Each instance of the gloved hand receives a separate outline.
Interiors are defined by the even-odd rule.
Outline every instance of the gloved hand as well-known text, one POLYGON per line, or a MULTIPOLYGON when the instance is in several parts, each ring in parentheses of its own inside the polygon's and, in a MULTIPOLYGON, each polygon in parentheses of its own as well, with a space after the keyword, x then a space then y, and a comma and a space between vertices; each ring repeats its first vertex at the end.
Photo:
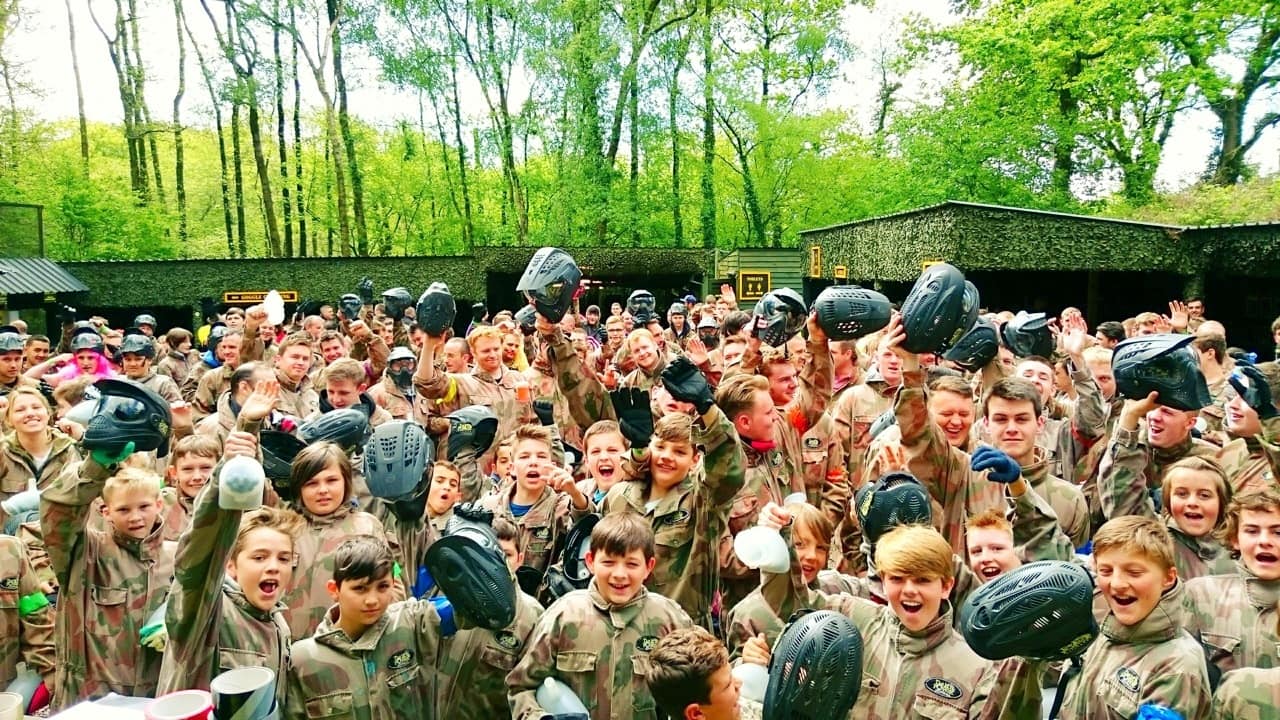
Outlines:
POLYGON ((976 449, 971 458, 971 469, 975 471, 989 470, 988 479, 992 481, 1008 484, 1015 482, 1021 477, 1021 469, 1018 463, 1006 453, 991 446, 983 445, 976 449))
POLYGON ((20 492, 14 495, 0 503, 0 507, 8 516, 12 516, 39 509, 40 497, 40 492, 37 488, 20 492))
POLYGON ((363 304, 368 305, 373 304, 374 296, 374 285, 372 279, 365 275, 359 282, 357 286, 357 292, 363 304))
POLYGON ((456 622, 454 609, 449 599, 442 595, 438 595, 430 599, 430 600, 441 620, 440 626, 441 636, 446 638, 451 637, 456 634, 458 628, 456 622))
POLYGON ((713 394, 709 383, 704 375, 691 361, 684 357, 679 357, 668 364, 662 373, 664 386, 676 400, 693 404, 700 415, 705 414, 714 405, 713 394))
POLYGON ((625 388, 609 392, 611 401, 623 435, 629 442, 632 448, 643 448, 648 446, 654 427, 649 392, 634 388, 625 388))
POLYGON ((144 627, 140 636, 140 643, 142 646, 149 647, 157 652, 163 653, 167 646, 167 641, 168 635, 166 626, 162 624, 161 625, 144 627))
POLYGON ((104 467, 111 467, 121 463, 134 453, 136 447, 134 442, 131 441, 126 443, 124 447, 117 450, 112 450, 105 448, 91 448, 91 456, 93 460, 104 467))
POLYGON ((1267 379, 1254 365, 1242 362, 1238 362, 1236 369, 1229 377, 1229 383, 1251 408, 1256 411, 1260 419, 1267 419, 1280 414, 1275 407, 1267 379))
POLYGON ((551 400, 539 399, 533 402, 533 410, 540 422, 544 426, 550 426, 554 425, 554 407, 551 400))

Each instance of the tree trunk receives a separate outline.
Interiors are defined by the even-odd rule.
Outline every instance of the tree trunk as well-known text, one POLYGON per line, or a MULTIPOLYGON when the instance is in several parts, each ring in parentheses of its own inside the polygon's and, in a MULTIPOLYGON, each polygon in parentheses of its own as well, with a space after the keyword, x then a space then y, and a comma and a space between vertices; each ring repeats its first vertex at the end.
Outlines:
POLYGON ((637 84, 633 82, 630 88, 628 108, 630 153, 628 194, 629 192, 630 239, 633 247, 639 247, 641 235, 640 231, 639 188, 640 158, 640 140, 637 84))
POLYGON ((180 112, 181 104, 185 91, 185 73, 186 53, 183 32, 183 19, 182 0, 174 0, 176 38, 178 47, 177 88, 173 102, 173 126, 175 161, 175 190, 178 212, 178 236, 181 243, 188 242, 188 222, 186 200, 183 134, 180 112))
MULTIPOLYGON (((450 46, 450 65, 452 100, 452 112, 454 124, 454 135, 458 154, 460 189, 463 205, 463 241, 468 253, 474 248, 474 233, 470 192, 467 174, 466 146, 463 140, 458 84, 456 53, 454 49, 454 42, 451 37, 450 46)), ((441 149, 447 153, 447 147, 441 149)), ((440 141, 444 144, 443 135, 440 141)))
MULTIPOLYGON (((132 43, 132 79, 134 87, 135 106, 139 114, 140 124, 147 148, 150 154, 150 161, 153 174, 157 198, 162 207, 166 204, 166 199, 156 139, 153 131, 153 121, 145 95, 145 81, 146 71, 140 51, 140 41, 138 29, 138 16, 136 0, 128 0, 130 32, 132 43)), ((139 143, 144 142, 144 138, 140 136, 139 143)))
MULTIPOLYGON (((516 245, 524 245, 528 236, 528 210, 514 158, 513 138, 514 134, 508 106, 508 94, 507 79, 500 75, 496 84, 499 98, 498 106, 499 146, 504 176, 506 180, 509 202, 516 216, 516 245)), ((494 10, 492 2, 486 2, 484 12, 488 53, 494 66, 498 67, 497 52, 495 44, 494 10)))
POLYGON ((703 249, 714 249, 717 244, 716 219, 716 205, 714 183, 715 137, 715 115, 713 69, 713 58, 714 52, 712 24, 714 0, 704 0, 704 21, 702 25, 703 83, 703 119, 701 193, 702 199, 700 217, 703 249))
POLYGON ((232 104, 232 119, 231 123, 232 141, 232 155, 237 231, 237 249, 240 257, 245 258, 248 254, 245 221, 244 194, 241 145, 240 140, 241 131, 240 110, 240 103, 237 98, 232 104))
MULTIPOLYGON (((292 43, 291 66, 290 70, 293 83, 293 138, 295 193, 295 199, 298 222, 299 256, 304 257, 308 256, 307 247, 308 238, 304 189, 301 131, 301 120, 300 77, 298 71, 298 43, 292 43)), ((290 22, 291 26, 296 27, 296 13, 294 4, 289 2, 290 22)), ((313 227, 311 254, 315 255, 314 225, 313 227)))
POLYGON ((342 62, 341 21, 339 4, 342 0, 326 0, 329 21, 332 29, 332 42, 334 77, 338 106, 338 119, 343 149, 351 176, 351 200, 354 219, 357 245, 356 254, 364 256, 369 255, 368 237, 363 198, 363 181, 358 162, 358 156, 349 118, 346 85, 342 62))
POLYGON ((127 80, 125 64, 127 60, 121 50, 121 36, 123 32, 123 8, 117 0, 116 5, 116 14, 113 24, 114 34, 109 33, 95 15, 92 4, 88 5, 91 18, 107 45, 108 52, 115 72, 122 109, 122 122, 129 165, 130 187, 139 204, 145 205, 148 200, 149 193, 146 180, 146 172, 138 154, 137 138, 133 121, 134 116, 131 84, 127 80))
MULTIPOLYGON (((248 108, 248 121, 256 168, 260 185, 268 245, 272 257, 280 257, 282 252, 280 233, 274 206, 274 199, 270 179, 270 173, 263 145, 260 116, 258 108, 256 91, 250 93, 248 108)), ((250 83, 257 83, 252 78, 250 83)))
POLYGON ((1221 127, 1221 138, 1216 155, 1217 161, 1212 174, 1212 182, 1217 185, 1228 186, 1236 184, 1242 176, 1244 167, 1243 139, 1244 133, 1244 109, 1246 105, 1238 97, 1229 97, 1209 107, 1218 119, 1221 127))
MULTIPOLYGON (((280 49, 280 29, 276 25, 272 31, 275 87, 277 144, 281 189, 283 224, 283 257, 293 257, 294 251, 293 237, 292 206, 290 195, 289 167, 287 154, 286 119, 284 100, 284 67, 280 49)), ((278 19, 280 8, 279 0, 275 1, 273 17, 278 19)))
POLYGON ((668 116, 672 158, 671 163, 671 184, 672 188, 671 207, 673 222, 673 238, 674 246, 679 248, 684 246, 684 232, 681 208, 681 174, 680 141, 678 119, 679 78, 690 46, 693 34, 691 30, 684 35, 676 49, 676 63, 673 69, 668 89, 668 116))
MULTIPOLYGON (((220 186, 225 234, 229 257, 236 258, 236 247, 233 237, 233 228, 226 147, 222 111, 222 101, 216 91, 212 74, 194 37, 186 21, 185 13, 179 19, 196 55, 199 68, 211 101, 215 122, 215 128, 217 136, 220 167, 220 186)), ((175 0, 179 6, 182 0, 175 0)))
POLYGON ((70 0, 64 0, 67 14, 70 50, 77 97, 79 140, 83 174, 87 177, 89 173, 89 159, 90 155, 83 89, 78 60, 78 51, 76 45, 76 35, 74 17, 70 0))

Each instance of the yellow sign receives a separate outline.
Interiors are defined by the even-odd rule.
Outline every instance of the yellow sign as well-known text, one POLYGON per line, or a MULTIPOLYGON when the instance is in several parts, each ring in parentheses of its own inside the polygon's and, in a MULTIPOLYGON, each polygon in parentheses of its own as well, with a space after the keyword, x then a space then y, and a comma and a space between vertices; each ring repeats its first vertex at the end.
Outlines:
POLYGON ((928 269, 932 266, 944 262, 942 259, 927 259, 922 261, 922 271, 928 269))
POLYGON ((741 301, 756 301, 771 290, 771 271, 741 270, 738 275, 737 299, 741 301))
POLYGON ((810 259, 809 276, 814 277, 822 277, 822 248, 818 245, 814 245, 810 247, 810 259))
POLYGON ((836 265, 833 270, 834 272, 834 278, 843 280, 848 278, 848 270, 847 266, 843 265, 836 265))
MULTIPOLYGON (((223 302, 230 304, 248 304, 259 303, 265 300, 266 296, 269 291, 228 291, 223 293, 223 302)), ((297 303, 299 298, 297 291, 289 290, 277 290, 283 301, 287 303, 297 303)))

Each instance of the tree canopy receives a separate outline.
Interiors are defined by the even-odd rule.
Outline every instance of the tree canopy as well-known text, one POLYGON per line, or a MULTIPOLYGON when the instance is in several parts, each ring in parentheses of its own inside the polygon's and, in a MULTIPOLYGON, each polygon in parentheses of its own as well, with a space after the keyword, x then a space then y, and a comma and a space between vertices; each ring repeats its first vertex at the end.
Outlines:
POLYGON ((1280 121, 1280 5, 1260 0, 1227 3, 1192 0, 954 0, 946 23, 907 15, 874 52, 849 19, 867 8, 848 0, 65 0, 64 37, 47 38, 60 62, 24 63, 11 42, 36 0, 0 0, 0 201, 44 205, 47 255, 66 259, 463 254, 479 246, 530 245, 717 248, 795 246, 798 231, 954 199, 1194 224, 1273 218, 1280 182, 1259 175, 1260 149, 1280 121), (91 122, 81 97, 78 117, 41 111, 39 88, 49 74, 75 74, 89 64, 110 63, 118 90, 121 123, 91 122), (418 111, 386 124, 351 104, 352 57, 377 71, 360 80, 416 97, 418 111), (1211 150, 1192 187, 1172 193, 1157 180, 1160 168, 1190 143, 1211 150), (156 77, 177 78, 176 91, 161 107, 153 90, 156 77), (178 55, 156 49, 154 33, 167 29, 178 55), (870 59, 875 71, 866 79, 853 78, 851 67, 870 59))

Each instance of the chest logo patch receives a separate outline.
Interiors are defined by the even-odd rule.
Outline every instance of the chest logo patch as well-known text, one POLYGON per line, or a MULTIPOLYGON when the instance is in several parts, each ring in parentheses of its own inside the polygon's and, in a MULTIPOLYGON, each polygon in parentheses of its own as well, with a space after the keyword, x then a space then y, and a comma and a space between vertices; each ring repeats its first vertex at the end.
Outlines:
POLYGON ((663 518, 663 525, 677 525, 685 522, 690 518, 690 513, 686 510, 680 510, 663 518))
POLYGON ((551 533, 550 528, 544 527, 534 528, 532 532, 532 536, 535 540, 544 541, 549 540, 551 533))
POLYGON ((17 591, 19 588, 19 577, 12 577, 0 579, 0 591, 17 591))
POLYGON ((644 652, 650 652, 655 648, 658 642, 658 638, 655 636, 643 636, 637 641, 636 646, 637 649, 644 652))
POLYGON ((816 437, 808 437, 804 439, 804 446, 806 449, 815 450, 821 448, 821 439, 816 437))
POLYGON ((1139 677, 1138 673, 1126 666, 1119 668, 1116 672, 1116 679, 1123 688, 1132 693, 1136 693, 1139 689, 1139 677))
POLYGON ((389 660, 387 665, 388 669, 393 671, 403 669, 409 667, 413 662, 415 654, 412 650, 406 649, 392 655, 389 660))
POLYGON ((496 633, 495 637, 498 645, 507 650, 516 650, 520 646, 520 642, 512 632, 503 630, 496 633))
POLYGON ((923 684, 925 688, 934 694, 948 700, 957 700, 962 697, 963 691, 954 683, 945 679, 936 677, 932 677, 925 680, 923 684))
POLYGON ((783 454, 779 451, 775 450, 769 453, 768 459, 771 466, 777 467, 782 465, 783 459, 783 454))

